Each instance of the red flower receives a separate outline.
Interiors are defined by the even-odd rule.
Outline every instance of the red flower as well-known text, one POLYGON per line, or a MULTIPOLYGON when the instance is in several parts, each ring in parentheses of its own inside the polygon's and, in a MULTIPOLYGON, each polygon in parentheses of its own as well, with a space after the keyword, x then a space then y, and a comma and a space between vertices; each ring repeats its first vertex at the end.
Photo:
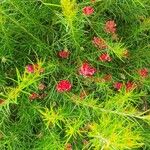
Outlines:
POLYGON ((132 82, 128 81, 126 84, 126 92, 129 92, 136 88, 136 84, 132 82))
POLYGON ((34 73, 38 71, 38 72, 43 73, 44 72, 44 68, 39 68, 41 67, 37 64, 30 64, 26 66, 26 69, 28 73, 34 73))
POLYGON ((82 9, 82 10, 85 15, 92 15, 94 12, 94 8, 90 6, 87 6, 82 9))
POLYGON ((115 33, 116 31, 116 24, 114 20, 109 20, 111 21, 107 21, 105 25, 105 31, 108 33, 115 33))
POLYGON ((99 60, 104 61, 102 62, 111 61, 112 60, 108 53, 104 53, 99 56, 99 60))
POLYGON ((123 83, 119 82, 115 82, 117 83, 114 83, 114 88, 118 90, 118 91, 121 90, 122 86, 123 88, 123 83))
POLYGON ((26 68, 27 72, 30 73, 34 73, 34 69, 33 65, 27 65, 26 68))
POLYGON ((37 99, 39 96, 40 95, 36 93, 32 93, 29 97, 29 98, 31 101, 37 99))
POLYGON ((106 49, 107 47, 107 45, 106 45, 104 40, 98 37, 94 37, 92 41, 95 46, 101 49, 106 49))
POLYGON ((61 82, 60 80, 56 86, 57 93, 58 92, 66 92, 71 90, 72 86, 70 82, 71 81, 65 80, 61 80, 61 82))
POLYGON ((142 68, 144 69, 141 69, 138 71, 140 76, 144 78, 146 78, 148 76, 148 72, 149 73, 147 68, 142 68))
POLYGON ((79 70, 79 74, 84 76, 85 77, 91 77, 93 74, 94 76, 94 74, 96 71, 96 69, 91 66, 91 65, 87 63, 83 63, 79 70))
POLYGON ((68 58, 70 53, 68 50, 63 50, 58 52, 59 57, 64 58, 68 58))

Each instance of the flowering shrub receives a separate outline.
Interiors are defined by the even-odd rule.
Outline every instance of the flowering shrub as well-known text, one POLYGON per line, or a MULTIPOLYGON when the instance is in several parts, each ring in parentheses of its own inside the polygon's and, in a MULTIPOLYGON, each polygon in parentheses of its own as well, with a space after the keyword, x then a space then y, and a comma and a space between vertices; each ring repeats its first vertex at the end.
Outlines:
POLYGON ((0 36, 1 40, 0 45, 0 116, 0 149, 17 150, 80 150, 84 149, 93 150, 131 150, 150 149, 150 76, 149 72, 150 64, 149 38, 150 26, 149 18, 150 14, 149 0, 126 0, 122 1, 114 0, 62 0, 58 1, 54 0, 42 0, 38 1, 34 0, 23 1, 19 0, 11 1, 0 1, 0 26, 1 32, 0 36))

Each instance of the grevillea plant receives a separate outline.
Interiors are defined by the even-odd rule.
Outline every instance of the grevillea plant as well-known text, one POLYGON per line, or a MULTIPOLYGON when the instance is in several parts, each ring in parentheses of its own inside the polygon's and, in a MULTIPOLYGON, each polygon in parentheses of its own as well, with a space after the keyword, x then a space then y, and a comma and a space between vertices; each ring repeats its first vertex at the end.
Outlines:
POLYGON ((0 3, 0 99, 0 149, 5 150, 142 150, 150 150, 150 57, 149 37, 150 27, 150 0, 47 0, 30 0, 26 1, 16 0, 2 0, 0 3))

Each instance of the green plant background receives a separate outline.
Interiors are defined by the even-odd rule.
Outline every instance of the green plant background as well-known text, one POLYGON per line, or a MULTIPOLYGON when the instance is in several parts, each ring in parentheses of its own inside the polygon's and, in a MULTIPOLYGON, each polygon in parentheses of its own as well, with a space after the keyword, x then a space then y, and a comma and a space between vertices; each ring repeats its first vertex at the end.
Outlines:
POLYGON ((0 150, 65 150, 67 144, 71 143, 72 149, 79 150, 116 150, 137 149, 150 150, 150 116, 149 112, 150 94, 150 78, 142 79, 137 75, 137 70, 141 68, 150 68, 150 0, 96 0, 96 2, 91 2, 88 0, 59 0, 2 0, 0 3, 0 98, 5 100, 5 104, 0 106, 0 150), (108 82, 97 82, 88 78, 84 78, 77 73, 78 69, 83 61, 88 61, 97 68, 98 72, 94 77, 98 79, 101 78, 106 74, 112 74, 113 77, 112 82, 119 81, 125 82, 130 80, 138 84, 138 88, 128 93, 123 90, 117 93, 113 88, 112 83, 108 82), (103 37, 109 46, 109 52, 113 58, 113 62, 107 63, 99 62, 97 59, 101 51, 94 47, 91 41, 94 36, 103 37), (111 36, 104 32, 104 25, 107 20, 115 20, 117 27, 117 32, 119 40, 114 41, 111 36), (38 92, 38 84, 43 81, 47 87, 44 93, 48 94, 44 99, 31 102, 28 97, 33 92, 38 92), (69 79, 73 85, 73 89, 68 93, 57 93, 55 89, 56 83, 63 79, 69 79), (44 74, 27 74, 25 71, 25 65, 38 62, 45 70, 44 74), (71 53, 69 59, 63 60, 57 57, 57 53, 61 50, 67 48, 71 53), (95 11, 93 15, 89 16, 84 16, 81 9, 86 6, 92 6, 95 11), (88 96, 83 100, 80 99, 80 91, 88 91, 88 96), (126 59, 122 58, 122 53, 125 49, 129 50, 129 58, 126 59), (86 140, 88 144, 84 144, 86 140))

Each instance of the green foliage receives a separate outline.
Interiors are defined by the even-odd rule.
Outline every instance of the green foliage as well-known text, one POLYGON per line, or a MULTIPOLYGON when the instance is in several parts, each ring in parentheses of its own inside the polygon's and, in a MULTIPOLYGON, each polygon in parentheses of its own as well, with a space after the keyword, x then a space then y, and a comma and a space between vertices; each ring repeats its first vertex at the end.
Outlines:
POLYGON ((150 74, 143 78, 139 73, 139 69, 146 68, 150 71, 150 35, 150 0, 97 0, 93 1, 87 0, 22 0, 2 0, 0 3, 0 150, 87 150, 119 150, 150 149, 150 108, 150 74), (90 77, 84 77, 78 72, 84 62, 88 62, 96 69, 96 73, 90 77), (56 89, 56 84, 61 80, 69 80, 72 85, 71 91, 59 93, 56 89), (107 33, 105 27, 106 22, 110 20, 114 20, 116 24, 116 33, 107 33), (106 44, 106 48, 101 49, 92 41, 94 37, 98 37, 106 44), (99 60, 99 56, 104 53, 108 53, 113 60, 105 62, 99 60), (64 49, 69 51, 69 57, 65 59, 58 57, 58 52, 64 49), (83 7, 90 6, 94 8, 94 13, 90 15, 83 14, 83 7), (122 82, 122 88, 118 90, 113 87, 116 82, 122 82), (27 64, 34 65, 34 71, 30 72, 27 68, 27 64), (131 81, 136 87, 128 87, 132 89, 127 89, 127 83, 131 81), (43 89, 39 88, 40 83, 44 85, 43 89))

